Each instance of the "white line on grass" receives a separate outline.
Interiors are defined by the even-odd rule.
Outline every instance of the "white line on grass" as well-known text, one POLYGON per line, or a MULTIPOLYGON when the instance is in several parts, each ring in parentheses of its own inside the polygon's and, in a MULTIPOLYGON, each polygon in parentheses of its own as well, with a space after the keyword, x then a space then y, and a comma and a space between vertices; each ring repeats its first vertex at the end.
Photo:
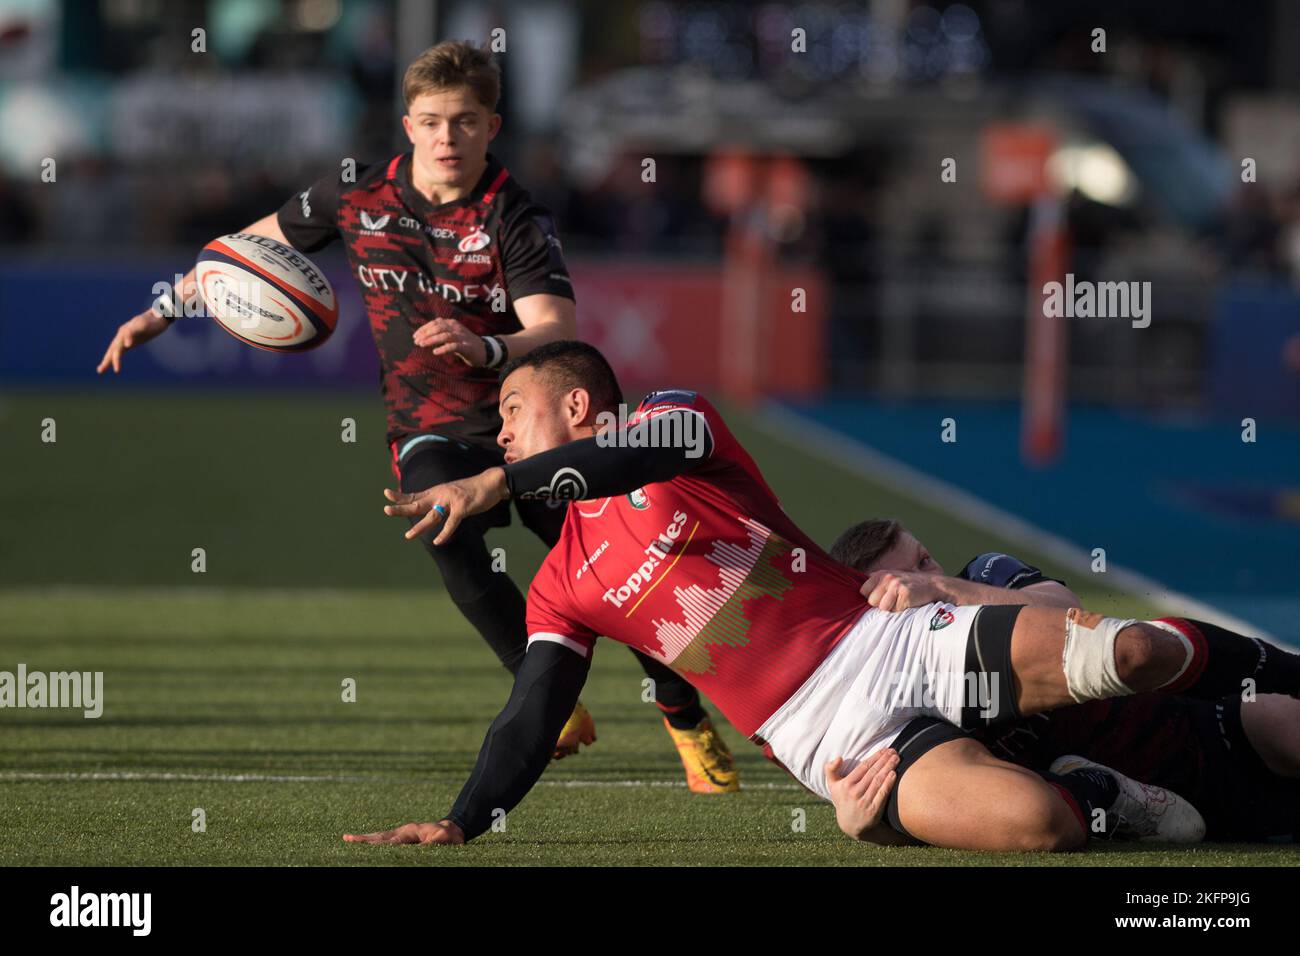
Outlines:
MULTIPOLYGON (((436 778, 395 778, 331 775, 214 774, 120 771, 116 772, 0 772, 0 782, 25 781, 85 782, 94 781, 138 782, 289 783, 436 783, 436 778)), ((574 779, 570 780, 540 780, 537 785, 570 788, 641 788, 646 787, 685 788, 685 781, 628 779, 620 780, 574 779)), ((743 789, 754 790, 793 791, 804 789, 796 783, 746 783, 743 789)))
MULTIPOLYGON (((924 500, 928 506, 953 514, 970 523, 1021 541, 1063 565, 1091 575, 1091 555, 1079 547, 960 488, 914 468, 862 442, 772 402, 764 402, 760 414, 749 419, 760 430, 780 441, 816 452, 824 458, 886 486, 906 497, 924 500)), ((1109 580, 1124 590, 1147 597, 1170 614, 1212 621, 1233 631, 1282 644, 1270 633, 1136 572, 1110 564, 1105 572, 1109 580)))

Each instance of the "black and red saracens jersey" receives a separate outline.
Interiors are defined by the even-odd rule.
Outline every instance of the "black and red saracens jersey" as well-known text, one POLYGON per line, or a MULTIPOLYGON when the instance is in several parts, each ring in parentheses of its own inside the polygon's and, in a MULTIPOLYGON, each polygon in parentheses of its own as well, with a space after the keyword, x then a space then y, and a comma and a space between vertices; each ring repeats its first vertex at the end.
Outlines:
POLYGON ((499 428, 497 371, 471 367, 454 355, 437 355, 411 341, 414 330, 437 317, 454 318, 477 334, 507 334, 521 329, 513 303, 538 293, 574 298, 551 213, 532 199, 490 153, 484 173, 469 196, 434 206, 411 183, 411 153, 406 152, 383 164, 357 166, 356 175, 329 174, 287 201, 278 213, 278 223, 292 246, 310 254, 341 238, 361 292, 380 360, 389 443, 413 433, 433 431, 476 442, 494 443, 499 428))

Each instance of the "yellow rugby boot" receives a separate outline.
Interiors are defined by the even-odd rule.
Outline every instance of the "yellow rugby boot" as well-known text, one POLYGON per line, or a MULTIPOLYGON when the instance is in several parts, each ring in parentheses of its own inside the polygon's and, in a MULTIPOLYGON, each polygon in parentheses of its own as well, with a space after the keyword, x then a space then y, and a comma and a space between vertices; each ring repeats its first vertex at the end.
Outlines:
POLYGON ((664 717, 664 724, 677 749, 685 770, 689 790, 696 793, 718 793, 735 792, 740 789, 738 772, 735 768, 733 757, 721 735, 714 730, 710 720, 706 717, 693 729, 683 730, 675 728, 664 717))
POLYGON ((594 720, 580 700, 562 729, 553 752, 553 759, 559 760, 568 755, 577 754, 580 745, 592 745, 596 740, 594 720))

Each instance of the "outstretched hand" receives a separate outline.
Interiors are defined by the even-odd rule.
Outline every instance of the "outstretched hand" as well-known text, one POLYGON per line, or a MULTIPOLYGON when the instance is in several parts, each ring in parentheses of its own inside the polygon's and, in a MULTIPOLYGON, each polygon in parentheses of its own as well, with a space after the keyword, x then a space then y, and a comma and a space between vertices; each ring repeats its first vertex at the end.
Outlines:
POLYGON ((342 838, 346 842, 378 844, 461 844, 466 843, 463 832, 458 825, 445 819, 437 823, 409 823, 390 830, 366 834, 344 834, 342 838))
POLYGON ((501 467, 494 467, 472 477, 436 485, 422 491, 408 493, 386 488, 384 493, 390 504, 383 509, 386 515, 420 519, 404 534, 408 540, 419 536, 441 524, 442 528, 433 541, 433 545, 441 545, 450 539, 464 518, 485 512, 508 497, 505 473, 501 467))
POLYGON ((169 324, 166 319, 148 309, 120 325, 96 369, 99 375, 110 369, 115 373, 120 373, 124 354, 131 349, 142 345, 159 335, 168 328, 169 324))

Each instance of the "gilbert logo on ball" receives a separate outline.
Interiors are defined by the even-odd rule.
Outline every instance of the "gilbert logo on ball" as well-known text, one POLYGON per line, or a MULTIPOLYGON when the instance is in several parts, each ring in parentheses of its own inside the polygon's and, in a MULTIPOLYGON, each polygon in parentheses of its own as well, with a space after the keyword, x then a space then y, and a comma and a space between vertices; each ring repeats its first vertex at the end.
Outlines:
POLYGON ((247 344, 272 351, 302 351, 322 345, 336 327, 338 309, 334 290, 321 271, 302 253, 274 239, 242 232, 217 238, 203 248, 196 265, 196 281, 209 312, 224 329, 247 344))

